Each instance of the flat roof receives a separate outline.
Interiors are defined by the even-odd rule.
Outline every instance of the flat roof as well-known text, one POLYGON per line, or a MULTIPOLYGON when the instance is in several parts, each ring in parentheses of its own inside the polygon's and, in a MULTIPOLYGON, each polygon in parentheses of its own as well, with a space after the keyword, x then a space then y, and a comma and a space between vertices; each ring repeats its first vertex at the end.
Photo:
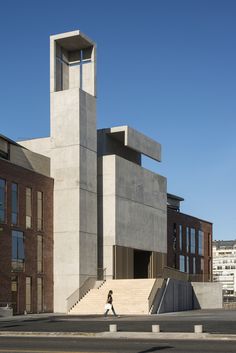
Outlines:
POLYGON ((69 51, 72 51, 80 49, 84 49, 96 45, 95 42, 94 42, 79 30, 75 30, 75 31, 68 32, 52 35, 50 37, 50 41, 57 41, 58 44, 64 48, 69 51))

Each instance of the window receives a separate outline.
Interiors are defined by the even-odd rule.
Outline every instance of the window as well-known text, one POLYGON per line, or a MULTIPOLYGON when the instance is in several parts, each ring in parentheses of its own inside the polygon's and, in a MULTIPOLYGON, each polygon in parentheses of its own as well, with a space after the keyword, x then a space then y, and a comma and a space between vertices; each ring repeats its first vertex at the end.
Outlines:
POLYGON ((37 230, 42 230, 43 228, 43 193, 39 191, 37 193, 37 230))
POLYGON ((17 225, 18 221, 18 185, 14 183, 12 183, 11 193, 12 209, 11 218, 11 222, 13 225, 17 225))
POLYGON ((23 232, 13 230, 12 233, 12 270, 15 271, 23 271, 24 269, 25 256, 24 251, 24 237, 23 232))
POLYGON ((32 228, 32 189, 30 188, 26 188, 26 229, 32 228))
POLYGON ((32 289, 32 281, 31 277, 26 277, 26 312, 28 313, 32 311, 31 307, 31 303, 32 289))
POLYGON ((43 287, 42 278, 37 278, 37 312, 42 312, 43 304, 43 287))
POLYGON ((189 269, 189 256, 187 256, 186 259, 186 272, 189 273, 190 272, 189 269))
POLYGON ((191 237, 191 253, 194 254, 195 254, 196 249, 195 244, 195 237, 196 239, 195 234, 195 229, 193 228, 192 227, 190 231, 191 237))
POLYGON ((2 179, 0 179, 0 222, 4 223, 6 219, 6 180, 2 179))
POLYGON ((205 259, 201 258, 201 272, 204 273, 204 260, 205 259))
POLYGON ((9 159, 9 145, 7 141, 1 138, 0 139, 0 158, 9 159))
POLYGON ((41 235, 38 235, 37 238, 37 272, 40 273, 43 271, 43 240, 41 235))
POLYGON ((186 227, 186 252, 189 252, 189 227, 186 227))
POLYGON ((179 269, 181 272, 185 272, 185 257, 182 255, 180 255, 179 258, 179 269))
POLYGON ((211 255, 212 249, 212 238, 211 233, 208 233, 208 256, 211 257, 212 253, 211 255))
POLYGON ((204 236, 204 232, 201 230, 199 230, 198 233, 198 253, 199 255, 203 255, 203 246, 204 236))
POLYGON ((193 257, 193 274, 196 274, 196 257, 193 257))
POLYGON ((182 251, 182 244, 183 240, 182 233, 182 225, 179 225, 179 250, 182 251))

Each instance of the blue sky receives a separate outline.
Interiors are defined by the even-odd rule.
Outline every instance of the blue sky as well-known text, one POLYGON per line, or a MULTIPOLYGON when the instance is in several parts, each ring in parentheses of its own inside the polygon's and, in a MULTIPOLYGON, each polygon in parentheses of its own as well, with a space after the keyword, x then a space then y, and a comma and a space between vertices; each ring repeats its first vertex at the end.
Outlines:
POLYGON ((79 29, 96 42, 98 46, 98 128, 127 124, 154 138, 162 144, 162 163, 157 163, 144 159, 145 166, 168 177, 168 191, 184 197, 181 211, 214 222, 214 239, 236 239, 235 187, 236 123, 236 1, 232 0, 124 0, 115 1, 109 0, 71 1, 49 0, 1 1, 0 12, 1 53, 0 58, 0 133, 16 140, 45 136, 49 136, 49 35, 57 33, 79 29))

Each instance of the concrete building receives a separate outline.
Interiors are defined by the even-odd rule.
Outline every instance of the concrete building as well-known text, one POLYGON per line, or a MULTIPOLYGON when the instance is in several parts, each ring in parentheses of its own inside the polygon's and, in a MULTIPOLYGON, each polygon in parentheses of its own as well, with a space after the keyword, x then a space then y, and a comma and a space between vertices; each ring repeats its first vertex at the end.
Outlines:
POLYGON ((75 291, 82 286, 87 279, 97 277, 97 142, 96 119, 96 47, 94 43, 78 30, 73 32, 50 37, 50 90, 51 132, 50 137, 21 142, 25 147, 49 157, 51 161, 51 175, 54 180, 54 311, 66 312, 66 299, 75 291))
POLYGON ((216 282, 222 283, 224 301, 236 301, 236 240, 221 241, 219 240, 217 241, 213 241, 213 281, 216 282))
MULTIPOLYGON (((167 181, 165 177, 150 171, 142 167, 141 156, 145 155, 157 162, 161 162, 161 144, 127 126, 123 126, 96 130, 96 47, 95 43, 79 31, 50 36, 50 119, 51 131, 49 137, 30 140, 20 142, 21 150, 34 156, 41 156, 50 170, 46 172, 54 181, 53 206, 53 240, 54 312, 67 312, 72 310, 89 290, 94 289, 94 307, 90 303, 76 309, 80 314, 84 309, 88 314, 88 306, 94 314, 98 305, 98 296, 96 291, 102 283, 96 280, 107 280, 100 293, 110 286, 117 289, 121 301, 119 310, 127 313, 127 290, 133 290, 136 295, 137 303, 133 313, 157 312, 157 303, 163 293, 168 292, 163 287, 168 286, 167 277, 179 276, 184 269, 180 265, 182 253, 178 253, 178 260, 173 261, 173 254, 167 247, 173 248, 173 224, 179 227, 195 229, 195 239, 192 230, 190 243, 193 248, 194 237, 196 253, 186 251, 186 264, 189 256, 191 269, 196 256, 196 273, 206 272, 211 270, 209 253, 205 261, 206 252, 201 254, 198 250, 206 247, 212 235, 211 224, 181 214, 169 207, 167 212, 167 202, 171 201, 172 205, 181 200, 167 194, 167 181), (201 248, 199 239, 208 239, 201 248), (200 267, 204 260, 204 271, 200 267)), ((187 303, 179 303, 176 308, 189 308, 190 298, 187 303)), ((188 286, 183 285, 183 291, 191 292, 188 286)), ((209 280, 209 276, 203 275, 202 280, 209 280)), ((101 294, 99 302, 103 302, 104 294, 101 294)), ((102 310, 100 305, 96 310, 102 310)))
MULTIPOLYGON (((21 314, 25 312, 51 312, 53 308, 53 216, 52 212, 53 206, 53 180, 50 176, 50 162, 48 158, 28 150, 0 134, 0 307, 11 305, 15 314, 21 314)), ((2 313, 0 308, 0 317, 2 313)))
POLYGON ((106 269, 106 277, 115 279, 140 278, 155 278, 162 273, 163 268, 166 263, 167 247, 166 237, 167 227, 166 193, 167 183, 166 178, 141 167, 141 155, 143 154, 157 161, 161 161, 161 148, 160 144, 127 126, 122 126, 98 131, 98 232, 99 256, 98 267, 106 269))

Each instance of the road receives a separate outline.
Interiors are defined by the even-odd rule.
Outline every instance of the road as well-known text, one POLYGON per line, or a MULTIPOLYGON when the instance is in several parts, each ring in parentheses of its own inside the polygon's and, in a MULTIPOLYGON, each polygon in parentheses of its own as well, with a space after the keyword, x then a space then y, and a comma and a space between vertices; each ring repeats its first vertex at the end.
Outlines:
POLYGON ((45 316, 30 316, 16 317, 12 319, 7 319, 1 318, 0 323, 0 331, 51 332, 98 332, 109 331, 109 324, 116 323, 119 331, 140 332, 151 332, 152 325, 159 324, 162 332, 193 332, 194 324, 202 324, 205 332, 227 334, 236 334, 236 311, 212 310, 195 311, 158 315, 140 316, 135 317, 130 316, 126 316, 119 318, 113 318, 105 319, 101 316, 85 317, 87 316, 61 316, 57 315, 45 316))
POLYGON ((96 352, 103 353, 107 352, 114 353, 153 353, 162 351, 166 353, 224 353, 236 353, 236 342, 210 341, 173 341, 141 340, 125 340, 121 339, 117 340, 107 339, 92 339, 88 338, 84 339, 78 338, 34 338, 24 337, 14 338, 0 337, 0 353, 50 353, 54 352, 63 353, 75 352, 80 353, 96 352))

